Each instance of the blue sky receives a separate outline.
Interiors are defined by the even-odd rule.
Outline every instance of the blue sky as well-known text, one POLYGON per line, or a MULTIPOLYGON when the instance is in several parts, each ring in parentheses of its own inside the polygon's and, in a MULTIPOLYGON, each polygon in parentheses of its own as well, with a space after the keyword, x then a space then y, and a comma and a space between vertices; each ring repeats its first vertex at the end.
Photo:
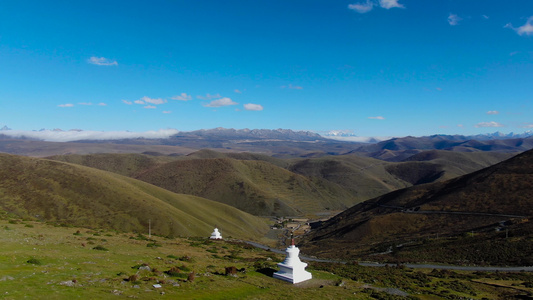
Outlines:
POLYGON ((185 131, 218 127, 310 130, 314 131, 349 130, 360 136, 394 136, 442 134, 474 134, 492 132, 522 132, 533 129, 533 0, 443 0, 439 1, 413 0, 294 1, 288 0, 220 1, 189 0, 161 1, 46 1, 2 0, 0 6, 0 124, 18 130, 37 130, 43 128, 79 129, 95 131, 145 131, 171 128, 185 131))

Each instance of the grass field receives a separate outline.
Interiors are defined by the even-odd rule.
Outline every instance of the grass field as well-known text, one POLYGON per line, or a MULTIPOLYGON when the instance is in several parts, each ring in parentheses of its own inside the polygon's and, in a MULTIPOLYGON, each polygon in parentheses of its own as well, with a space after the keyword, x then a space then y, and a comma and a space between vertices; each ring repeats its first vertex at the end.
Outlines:
POLYGON ((308 270, 314 275, 311 280, 295 285, 272 278, 271 273, 277 270, 276 263, 283 260, 284 256, 270 251, 258 249, 237 241, 211 241, 205 237, 171 238, 71 227, 54 226, 39 222, 16 219, 3 212, 0 217, 0 299, 108 299, 127 298, 150 299, 156 298, 177 299, 398 299, 504 299, 518 295, 530 295, 533 291, 533 273, 476 273, 428 270, 416 271, 399 267, 376 268, 347 264, 310 263, 308 270), (233 275, 226 275, 226 267, 234 267, 238 271, 233 275))

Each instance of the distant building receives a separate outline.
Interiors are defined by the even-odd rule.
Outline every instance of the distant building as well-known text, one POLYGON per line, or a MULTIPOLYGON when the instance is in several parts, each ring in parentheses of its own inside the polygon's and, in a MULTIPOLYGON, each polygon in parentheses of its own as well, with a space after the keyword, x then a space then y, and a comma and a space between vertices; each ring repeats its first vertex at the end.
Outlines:
POLYGON ((222 239, 222 235, 221 234, 218 230, 218 228, 215 228, 213 232, 210 237, 210 239, 222 239))

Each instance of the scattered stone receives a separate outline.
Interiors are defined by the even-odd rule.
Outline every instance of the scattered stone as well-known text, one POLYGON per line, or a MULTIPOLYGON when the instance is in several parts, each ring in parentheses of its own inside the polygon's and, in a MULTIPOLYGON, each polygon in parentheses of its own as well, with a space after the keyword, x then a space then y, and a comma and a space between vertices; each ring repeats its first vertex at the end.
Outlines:
POLYGON ((112 294, 117 295, 122 295, 123 292, 119 290, 118 290, 114 289, 116 290, 111 291, 112 294))
POLYGON ((159 284, 154 284, 153 287, 156 288, 160 288, 163 287, 159 284))
POLYGON ((151 269, 148 265, 144 265, 140 267, 139 266, 139 270, 151 271, 151 269))
POLYGON ((72 280, 68 281, 64 281, 59 284, 62 285, 71 287, 77 285, 75 284, 77 283, 72 280))
POLYGON ((141 287, 138 285, 134 285, 133 288, 139 289, 141 287))
POLYGON ((14 278, 10 276, 5 276, 1 278, 0 277, 0 281, 14 280, 14 278))

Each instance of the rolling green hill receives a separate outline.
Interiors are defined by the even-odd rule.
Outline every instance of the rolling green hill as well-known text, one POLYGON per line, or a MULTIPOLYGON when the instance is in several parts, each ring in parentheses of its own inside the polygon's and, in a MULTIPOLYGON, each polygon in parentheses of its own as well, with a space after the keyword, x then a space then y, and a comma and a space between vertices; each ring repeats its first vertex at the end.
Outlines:
POLYGON ((65 155, 59 155, 47 157, 49 159, 71 163, 107 171, 130 177, 134 177, 135 175, 148 169, 156 167, 160 165, 177 159, 181 156, 159 156, 140 154, 123 154, 101 153, 99 154, 93 154, 81 155, 77 154, 65 155))
POLYGON ((456 152, 440 150, 431 150, 418 153, 410 157, 402 163, 392 164, 386 167, 388 172, 414 185, 447 180, 458 176, 465 175, 500 162, 517 154, 518 153, 486 152, 456 152))
POLYGON ((355 203, 351 195, 338 185, 324 180, 313 180, 264 161, 254 160, 240 160, 228 158, 210 158, 206 159, 195 159, 174 161, 146 171, 136 178, 178 193, 195 195, 225 203, 256 215, 294 215, 310 214, 330 210, 338 210, 346 208, 355 203))
POLYGON ((310 178, 319 178, 337 184, 345 189, 359 202, 376 197, 397 189, 410 186, 410 184, 387 171, 386 167, 392 164, 388 162, 366 157, 360 157, 356 155, 343 155, 339 156, 328 156, 319 158, 305 159, 294 159, 288 169, 293 172, 303 175, 310 178))
POLYGON ((266 232, 268 228, 265 221, 227 205, 198 197, 177 194, 138 180, 91 168, 55 161, 10 155, 0 153, 0 209, 24 218, 41 220, 64 224, 100 228, 106 228, 127 231, 147 232, 150 220, 153 233, 166 236, 208 236, 216 224, 225 235, 246 238, 252 238, 260 236, 266 232))
POLYGON ((205 149, 182 156, 158 156, 139 154, 113 154, 67 155, 50 157, 54 159, 79 164, 136 178, 178 193, 195 195, 231 205, 247 212, 258 215, 292 215, 313 214, 334 210, 342 210, 355 204, 411 185, 444 180, 468 173, 497 162, 512 155, 507 153, 455 153, 447 151, 433 151, 423 152, 412 157, 411 161, 396 163, 354 155, 333 155, 314 158, 281 159, 262 154, 252 153, 223 153, 205 149))

